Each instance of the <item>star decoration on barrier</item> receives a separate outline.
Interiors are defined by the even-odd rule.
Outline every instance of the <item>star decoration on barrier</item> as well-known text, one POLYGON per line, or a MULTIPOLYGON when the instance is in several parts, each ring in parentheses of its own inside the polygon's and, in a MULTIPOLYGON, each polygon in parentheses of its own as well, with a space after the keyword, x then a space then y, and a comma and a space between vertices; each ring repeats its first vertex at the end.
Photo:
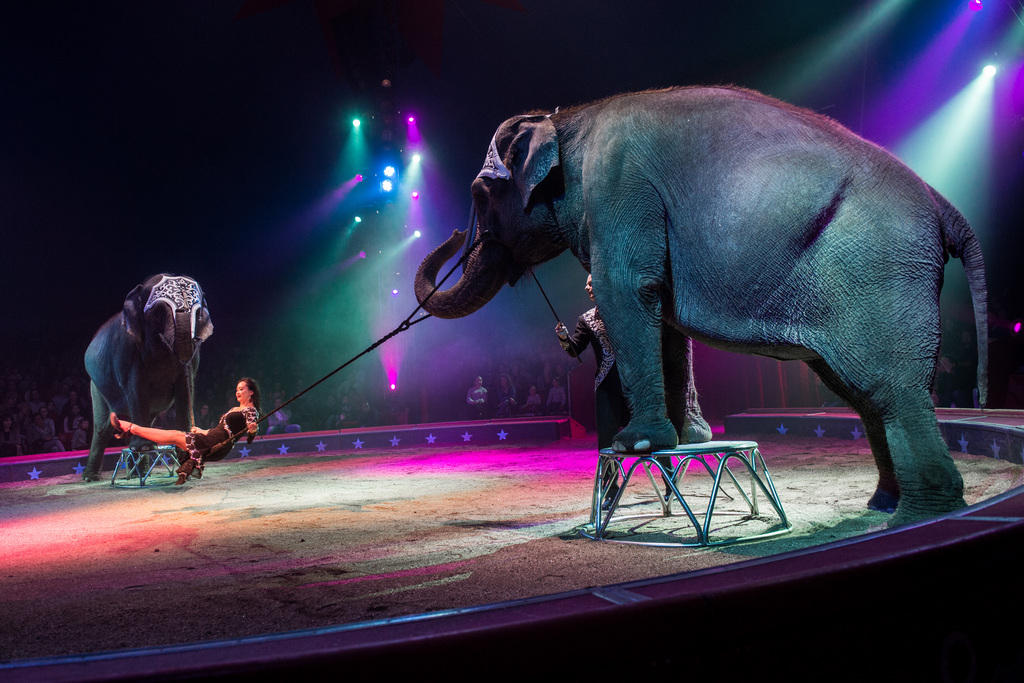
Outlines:
POLYGON ((277 450, 278 450, 279 454, 283 455, 287 454, 289 450, 287 445, 286 444, 282 444, 277 450))
POLYGON ((431 433, 432 434, 428 434, 425 438, 427 442, 427 443, 432 444, 435 442, 437 437, 435 436, 431 433))
POLYGON ((506 440, 508 433, 503 430, 505 429, 503 429, 497 433, 499 440, 506 440))
POLYGON ((76 475, 81 475, 85 468, 85 467, 80 464, 80 462, 78 462, 75 467, 72 468, 76 475))
POLYGON ((242 458, 246 458, 251 453, 251 449, 247 447, 243 446, 240 450, 240 457, 242 458))
POLYGON ((991 446, 995 459, 999 459, 999 455, 1001 448, 994 438, 991 444, 991 446))
POLYGON ((825 432, 825 430, 821 428, 820 424, 818 425, 817 425, 815 430, 813 430, 817 437, 821 438, 825 432))
POLYGON ((472 435, 468 433, 468 430, 461 435, 461 436, 464 442, 468 442, 471 441, 472 435))
POLYGON ((859 429, 859 425, 855 425, 854 429, 850 432, 853 438, 855 440, 860 439, 863 434, 859 429))
POLYGON ((358 436, 356 440, 352 442, 354 448, 358 449, 362 449, 364 443, 360 438, 359 440, 358 436))
POLYGON ((324 444, 321 439, 321 441, 316 444, 317 450, 319 452, 324 452, 326 448, 326 444, 324 444))
POLYGON ((401 439, 396 436, 398 435, 393 435, 393 436, 390 440, 390 442, 393 447, 397 447, 401 440, 401 439))
POLYGON ((38 480, 40 475, 42 472, 36 469, 35 465, 32 470, 27 473, 32 480, 38 480))
POLYGON ((961 448, 961 453, 967 453, 967 447, 969 442, 965 439, 965 434, 962 432, 958 441, 961 448))
POLYGON ((780 423, 779 427, 775 429, 780 435, 784 435, 787 433, 788 429, 783 425, 785 424, 780 423))

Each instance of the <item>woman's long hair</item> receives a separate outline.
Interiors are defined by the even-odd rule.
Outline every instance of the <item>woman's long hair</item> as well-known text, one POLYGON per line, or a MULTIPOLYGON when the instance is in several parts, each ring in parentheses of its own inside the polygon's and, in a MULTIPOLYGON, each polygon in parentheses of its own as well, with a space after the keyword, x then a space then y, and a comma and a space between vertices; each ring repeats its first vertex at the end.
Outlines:
POLYGON ((253 393, 252 401, 254 406, 259 410, 260 408, 260 390, 256 381, 249 377, 244 377, 239 380, 241 382, 245 382, 247 386, 253 393))

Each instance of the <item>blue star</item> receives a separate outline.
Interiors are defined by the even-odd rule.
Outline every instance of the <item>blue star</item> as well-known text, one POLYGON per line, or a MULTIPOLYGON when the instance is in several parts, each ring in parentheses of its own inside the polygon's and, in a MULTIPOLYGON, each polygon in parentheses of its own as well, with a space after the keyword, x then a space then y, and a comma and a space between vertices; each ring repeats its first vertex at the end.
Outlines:
POLYGON ((821 428, 820 424, 818 425, 817 425, 815 430, 813 430, 815 434, 816 434, 818 438, 821 438, 825 432, 825 430, 821 428))
POLYGON ((499 440, 505 440, 508 435, 504 430, 503 428, 501 431, 497 433, 499 440))
POLYGON ((436 438, 433 434, 429 434, 425 437, 426 441, 430 444, 434 444, 434 441, 435 443, 437 436, 436 438))
POLYGON ((863 434, 859 429, 859 425, 855 425, 854 429, 850 432, 854 440, 856 440, 860 438, 863 434))
POLYGON ((958 442, 961 448, 962 453, 967 453, 967 447, 969 442, 967 441, 963 432, 962 431, 960 438, 958 442))
POLYGON ((461 436, 464 442, 468 442, 472 439, 472 435, 468 433, 468 430, 461 435, 461 436))
POLYGON ((393 447, 397 447, 401 439, 396 436, 398 435, 393 435, 393 436, 390 440, 390 442, 393 447))
POLYGON ((27 473, 32 480, 38 480, 39 476, 42 472, 36 469, 35 465, 32 470, 27 473))
POLYGON ((324 444, 321 439, 321 441, 316 444, 316 445, 318 452, 324 452, 326 448, 326 444, 324 444))
POLYGON ((1001 448, 994 438, 991 445, 995 458, 998 459, 1001 448))
POLYGON ((251 449, 245 446, 243 446, 240 450, 240 457, 242 458, 246 458, 251 453, 251 449))
POLYGON ((288 453, 288 447, 286 444, 282 444, 278 449, 279 453, 283 455, 288 453))
POLYGON ((80 462, 78 462, 76 466, 72 468, 76 475, 81 475, 85 468, 85 467, 80 464, 80 462))
POLYGON ((776 430, 779 434, 784 435, 785 435, 788 430, 781 422, 779 426, 776 430))
POLYGON ((357 449, 361 449, 363 445, 366 442, 364 442, 357 437, 357 439, 356 440, 352 442, 353 446, 357 449))

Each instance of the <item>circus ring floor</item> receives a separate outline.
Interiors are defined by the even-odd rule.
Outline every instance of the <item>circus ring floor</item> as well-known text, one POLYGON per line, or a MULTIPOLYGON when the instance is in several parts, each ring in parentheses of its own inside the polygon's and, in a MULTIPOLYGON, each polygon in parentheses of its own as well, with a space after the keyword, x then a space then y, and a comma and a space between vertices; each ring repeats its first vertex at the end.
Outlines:
MULTIPOLYGON (((548 674, 578 675, 624 671, 753 672, 769 670, 854 680, 888 662, 886 672, 918 675, 980 672, 1012 681, 1024 671, 1018 625, 995 627, 1006 614, 1015 619, 1022 603, 1017 585, 1024 528, 1024 470, 1018 462, 955 452, 970 508, 927 523, 885 531, 886 515, 863 508, 877 478, 866 441, 798 435, 821 416, 771 412, 763 416, 770 425, 783 415, 795 430, 771 435, 747 420, 744 436, 759 440, 794 530, 781 538, 715 549, 654 548, 589 541, 575 532, 587 519, 596 443, 592 437, 496 444, 259 455, 211 464, 204 479, 182 486, 116 490, 106 481, 83 485, 74 474, 0 484, 0 578, 0 678, 7 680, 73 680, 212 676, 248 678, 255 672, 434 673, 426 678, 460 677, 484 670, 507 674, 531 671, 542 660, 548 674)), ((1002 424, 1005 439, 1024 438, 1019 426, 1002 424)))

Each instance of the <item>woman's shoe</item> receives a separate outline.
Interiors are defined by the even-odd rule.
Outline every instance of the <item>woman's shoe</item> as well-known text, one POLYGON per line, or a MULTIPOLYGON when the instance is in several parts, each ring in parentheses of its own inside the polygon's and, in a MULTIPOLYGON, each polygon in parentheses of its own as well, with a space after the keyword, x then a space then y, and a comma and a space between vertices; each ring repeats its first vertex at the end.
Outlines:
POLYGON ((193 472, 195 467, 195 463, 191 458, 182 463, 177 471, 178 479, 175 483, 175 485, 183 485, 193 472))

